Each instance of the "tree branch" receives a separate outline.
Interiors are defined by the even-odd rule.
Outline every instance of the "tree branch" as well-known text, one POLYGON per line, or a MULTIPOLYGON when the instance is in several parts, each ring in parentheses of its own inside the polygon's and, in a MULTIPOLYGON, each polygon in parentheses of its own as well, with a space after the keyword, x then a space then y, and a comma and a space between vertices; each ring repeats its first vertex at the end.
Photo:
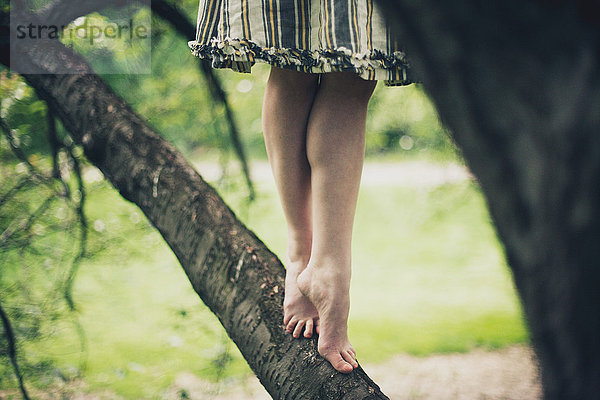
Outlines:
POLYGON ((81 144, 88 159, 96 165, 125 198, 137 204, 162 235, 177 256, 197 293, 218 318, 264 386, 273 398, 362 400, 387 398, 361 368, 348 375, 339 373, 317 353, 316 339, 294 339, 284 330, 282 308, 284 284, 284 269, 281 263, 254 234, 239 221, 211 186, 206 183, 175 148, 156 133, 92 71, 82 59, 60 43, 55 43, 51 52, 33 47, 22 50, 21 60, 35 65, 43 73, 23 76, 51 106, 77 143, 81 144), (53 75, 63 59, 89 73, 84 74, 53 75))

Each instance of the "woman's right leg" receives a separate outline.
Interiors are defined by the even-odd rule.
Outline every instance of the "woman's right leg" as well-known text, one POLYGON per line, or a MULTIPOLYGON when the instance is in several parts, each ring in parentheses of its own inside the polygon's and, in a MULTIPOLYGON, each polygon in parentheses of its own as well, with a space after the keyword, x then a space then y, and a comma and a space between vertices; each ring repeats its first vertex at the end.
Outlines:
POLYGON ((348 339, 347 329, 351 267, 351 247, 353 223, 363 164, 365 145, 365 127, 368 103, 377 82, 364 80, 351 71, 322 74, 320 85, 310 113, 307 141, 307 155, 311 168, 311 177, 313 212, 313 241, 309 265, 298 278, 299 287, 317 308, 320 320, 318 350, 338 371, 348 373, 357 367, 356 354, 348 339))
POLYGON ((286 260, 286 279, 284 305, 284 322, 286 329, 296 337, 311 337, 318 321, 318 314, 313 304, 299 291, 296 281, 297 276, 305 269, 310 258, 312 242, 311 201, 311 173, 306 153, 306 131, 310 112, 318 85, 318 75, 299 72, 272 67, 265 92, 262 113, 263 130, 267 152, 287 222, 288 234, 288 242, 286 260))

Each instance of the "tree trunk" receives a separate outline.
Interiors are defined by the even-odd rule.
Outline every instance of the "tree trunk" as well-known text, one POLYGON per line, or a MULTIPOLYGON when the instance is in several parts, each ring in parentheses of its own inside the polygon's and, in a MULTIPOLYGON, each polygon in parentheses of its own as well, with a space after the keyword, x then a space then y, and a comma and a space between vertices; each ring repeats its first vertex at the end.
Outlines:
MULTIPOLYGON (((388 399, 360 367, 349 375, 338 373, 328 362, 318 355, 316 338, 294 339, 284 331, 282 306, 284 286, 284 268, 275 255, 250 231, 238 220, 212 187, 208 185, 175 148, 150 129, 146 123, 93 72, 83 59, 55 40, 53 52, 33 47, 24 50, 19 59, 46 73, 23 76, 48 103, 77 143, 81 144, 87 157, 119 191, 123 197, 136 204, 160 232, 179 260, 194 288, 204 302, 216 315, 268 392, 277 399, 388 399), (53 75, 56 65, 67 62, 82 73, 75 75, 53 75)), ((2 40, 1 62, 7 64, 6 40, 2 40)), ((7 26, 8 16, 6 11, 0 11, 1 24, 7 26)))
POLYGON ((408 57, 436 105, 442 120, 450 128, 472 171, 480 182, 508 258, 529 325, 533 344, 541 362, 545 399, 598 399, 600 386, 600 59, 600 34, 597 1, 580 2, 523 0, 484 1, 380 0, 397 22, 400 39, 406 46, 408 57))

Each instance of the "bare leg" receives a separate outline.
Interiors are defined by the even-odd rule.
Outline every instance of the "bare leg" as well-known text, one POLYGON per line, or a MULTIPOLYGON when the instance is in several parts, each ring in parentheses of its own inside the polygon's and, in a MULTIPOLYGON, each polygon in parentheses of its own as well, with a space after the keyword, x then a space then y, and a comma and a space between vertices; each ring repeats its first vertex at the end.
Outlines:
POLYGON ((349 292, 351 269, 351 240, 353 223, 364 157, 366 112, 369 99, 377 82, 362 80, 355 73, 324 73, 310 113, 307 134, 307 154, 311 169, 311 177, 313 212, 313 236, 311 256, 308 266, 298 277, 299 288, 317 308, 320 320, 320 329, 318 347, 319 351, 339 372, 351 372, 357 365, 354 351, 347 337, 347 324, 349 309, 349 292))
POLYGON ((296 278, 306 268, 310 255, 312 240, 310 169, 306 154, 306 132, 309 114, 318 84, 318 75, 298 72, 272 67, 264 98, 262 121, 267 154, 273 171, 288 227, 288 242, 286 260, 286 279, 284 305, 284 324, 287 330, 296 337, 311 337, 318 321, 317 309, 298 289, 296 278))

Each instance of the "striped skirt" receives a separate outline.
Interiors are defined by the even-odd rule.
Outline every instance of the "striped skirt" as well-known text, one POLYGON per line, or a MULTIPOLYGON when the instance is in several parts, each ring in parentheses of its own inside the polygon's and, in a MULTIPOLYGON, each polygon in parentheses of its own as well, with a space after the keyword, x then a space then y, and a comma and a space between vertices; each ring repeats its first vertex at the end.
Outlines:
POLYGON ((256 62, 265 62, 277 67, 312 73, 324 73, 336 71, 353 71, 365 80, 384 80, 388 86, 406 85, 412 82, 405 55, 373 0, 200 0, 197 22, 196 38, 188 43, 194 55, 211 60, 213 68, 229 68, 235 71, 249 73, 256 62))

